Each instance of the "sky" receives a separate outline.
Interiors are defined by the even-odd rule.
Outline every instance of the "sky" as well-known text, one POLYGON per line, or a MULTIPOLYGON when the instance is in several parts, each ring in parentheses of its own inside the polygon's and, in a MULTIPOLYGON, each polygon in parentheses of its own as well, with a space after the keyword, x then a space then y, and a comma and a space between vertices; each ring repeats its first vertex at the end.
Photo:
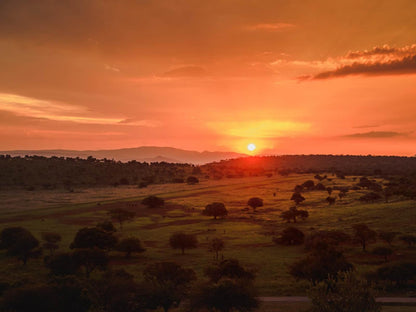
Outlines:
POLYGON ((31 149, 109 149, 145 146, 168 146, 191 150, 230 151, 262 155, 281 154, 305 154, 416 155, 416 1, 410 0, 330 0, 212 0, 208 1, 176 0, 82 0, 0 0, 0 150, 31 149), (251 142, 257 147, 252 153, 246 149, 251 142))

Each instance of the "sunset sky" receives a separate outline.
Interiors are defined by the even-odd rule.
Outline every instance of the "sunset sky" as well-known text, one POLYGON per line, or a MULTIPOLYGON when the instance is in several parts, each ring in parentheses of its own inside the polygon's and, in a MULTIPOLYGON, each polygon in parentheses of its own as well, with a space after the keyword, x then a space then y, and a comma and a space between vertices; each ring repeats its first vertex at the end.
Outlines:
POLYGON ((416 1, 412 0, 346 0, 284 0, 243 1, 239 0, 182 1, 178 0, 126 0, 122 1, 100 0, 26 0, 0 0, 0 150, 23 149, 108 149, 152 145, 197 150, 248 152, 247 145, 254 142, 257 154, 337 154, 416 155, 416 1))

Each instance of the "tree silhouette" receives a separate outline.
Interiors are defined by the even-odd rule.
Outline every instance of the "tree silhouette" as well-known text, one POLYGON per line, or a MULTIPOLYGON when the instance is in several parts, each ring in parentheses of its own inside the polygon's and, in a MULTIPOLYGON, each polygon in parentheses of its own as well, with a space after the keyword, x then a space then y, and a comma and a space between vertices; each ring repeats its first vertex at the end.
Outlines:
POLYGON ((113 249, 117 242, 117 238, 111 233, 105 232, 97 228, 82 228, 77 232, 75 237, 73 241, 70 246, 71 249, 78 248, 76 249, 83 248, 97 248, 105 250, 113 249))
POLYGON ((292 194, 291 200, 293 200, 294 201, 296 205, 298 205, 306 199, 298 192, 296 192, 292 194))
POLYGON ((153 196, 149 196, 143 199, 141 203, 149 208, 158 208, 163 207, 165 203, 164 200, 164 199, 151 195, 153 196))
POLYGON ((183 255, 185 253, 185 249, 192 249, 197 247, 197 239, 195 235, 191 234, 186 234, 182 232, 179 232, 172 234, 169 241, 170 245, 173 249, 181 249, 183 255))
POLYGON ((145 249, 142 245, 140 240, 137 238, 131 237, 129 238, 125 238, 120 241, 115 247, 116 250, 121 252, 125 252, 126 254, 126 258, 130 258, 132 253, 141 253, 145 251, 145 249))
POLYGON ((209 246, 209 251, 215 252, 215 259, 218 260, 219 252, 220 251, 224 249, 224 241, 220 238, 214 238, 210 241, 209 246))
POLYGON ((135 216, 135 212, 130 211, 120 208, 117 208, 113 209, 108 212, 111 218, 115 221, 119 223, 119 226, 121 230, 122 228, 123 222, 130 220, 132 220, 135 216))
POLYGON ((305 236, 303 232, 298 229, 294 227, 288 227, 283 230, 280 236, 281 237, 277 237, 273 238, 273 240, 276 244, 289 245, 299 245, 303 244, 305 236))
POLYGON ((0 245, 2 249, 6 249, 8 254, 15 257, 23 262, 25 266, 29 258, 33 258, 37 257, 41 255, 41 249, 38 248, 39 242, 27 229, 20 227, 10 227, 2 230, 0 237, 1 243, 0 245))
POLYGON ((50 255, 52 255, 55 250, 59 248, 58 242, 60 242, 62 238, 60 234, 53 232, 45 232, 43 233, 42 234, 42 239, 45 241, 42 246, 50 251, 50 255))
POLYGON ((212 204, 208 204, 202 212, 203 215, 209 216, 213 216, 215 220, 219 216, 225 216, 229 213, 228 212, 224 204, 220 202, 213 202, 212 204))
POLYGON ((247 205, 251 207, 255 212, 256 208, 264 206, 263 205, 263 200, 261 198, 257 197, 253 197, 248 200, 247 205))
POLYGON ((362 250, 366 252, 366 246, 369 242, 374 241, 376 240, 377 234, 376 232, 368 228, 369 227, 365 224, 357 224, 352 226, 352 227, 354 231, 354 235, 353 239, 362 245, 362 250))

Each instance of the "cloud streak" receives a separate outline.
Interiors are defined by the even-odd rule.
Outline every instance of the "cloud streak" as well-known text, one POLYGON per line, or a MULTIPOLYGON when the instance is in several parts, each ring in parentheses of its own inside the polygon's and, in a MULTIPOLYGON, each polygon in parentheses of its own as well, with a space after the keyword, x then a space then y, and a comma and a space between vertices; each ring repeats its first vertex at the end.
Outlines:
POLYGON ((409 135, 408 133, 404 133, 391 131, 369 131, 371 132, 357 133, 351 134, 343 136, 344 138, 369 139, 377 139, 390 138, 405 137, 409 135))

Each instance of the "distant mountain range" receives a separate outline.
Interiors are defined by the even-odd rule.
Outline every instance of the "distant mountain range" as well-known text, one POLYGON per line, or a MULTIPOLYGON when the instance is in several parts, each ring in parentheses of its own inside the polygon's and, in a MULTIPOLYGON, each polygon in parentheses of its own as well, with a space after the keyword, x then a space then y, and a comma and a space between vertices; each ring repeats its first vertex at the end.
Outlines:
POLYGON ((80 151, 76 150, 64 150, 60 149, 52 150, 22 150, 0 151, 0 154, 15 156, 35 155, 49 157, 53 156, 62 157, 74 157, 87 158, 88 156, 92 156, 98 159, 106 158, 124 162, 134 160, 141 162, 163 162, 180 163, 203 164, 211 162, 249 156, 245 154, 230 152, 211 152, 207 151, 201 152, 185 150, 169 147, 141 146, 143 147, 106 150, 84 150, 80 151))

